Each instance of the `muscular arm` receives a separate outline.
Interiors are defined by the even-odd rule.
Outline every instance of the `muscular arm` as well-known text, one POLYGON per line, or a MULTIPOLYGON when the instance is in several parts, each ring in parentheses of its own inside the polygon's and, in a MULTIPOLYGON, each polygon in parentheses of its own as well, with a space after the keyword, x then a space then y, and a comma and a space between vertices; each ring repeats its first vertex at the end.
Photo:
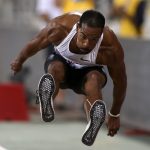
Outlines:
MULTIPOLYGON (((113 91, 113 103, 111 108, 110 113, 114 115, 120 114, 120 111, 125 98, 126 93, 127 81, 126 73, 125 69, 125 65, 123 59, 124 58, 118 58, 119 60, 114 63, 115 64, 109 66, 108 69, 110 75, 113 81, 113 86, 114 84, 113 91)), ((116 134, 120 127, 120 117, 113 117, 110 115, 108 115, 108 118, 106 124, 107 124, 108 132, 108 136, 112 136, 112 137, 116 134)), ((120 57, 122 57, 121 55, 120 57)))
POLYGON ((125 98, 127 83, 127 79, 126 75, 125 66, 124 62, 120 62, 122 63, 115 65, 112 67, 113 66, 108 67, 109 73, 113 81, 113 86, 114 84, 113 91, 113 102, 110 112, 115 115, 119 114, 121 109, 122 104, 125 98))
POLYGON ((22 64, 30 57, 34 55, 39 51, 47 47, 50 43, 54 44, 58 44, 63 38, 63 36, 65 36, 67 34, 65 28, 61 25, 55 21, 52 21, 34 38, 29 42, 27 44, 21 51, 16 58, 11 64, 11 69, 16 73, 20 71, 22 67, 22 64))
POLYGON ((22 66, 22 65, 27 59, 35 54, 42 49, 43 49, 48 46, 49 42, 47 38, 47 28, 44 29, 33 39, 29 42, 27 44, 21 51, 17 56, 13 62, 11 64, 11 68, 14 72, 15 73, 19 72, 21 70, 22 66))
POLYGON ((120 44, 117 38, 112 31, 112 36, 111 38, 113 43, 114 59, 112 64, 111 62, 109 66, 108 64, 108 70, 113 82, 113 103, 110 112, 115 115, 120 113, 121 107, 123 102, 125 98, 126 93, 127 81, 126 70, 124 60, 124 56, 123 49, 120 44))
POLYGON ((20 71, 22 67, 22 65, 27 59, 35 54, 39 51, 45 48, 51 43, 54 45, 58 45, 66 36, 70 31, 71 30, 73 25, 79 20, 80 16, 76 15, 67 14, 60 16, 56 18, 55 18, 48 23, 47 27, 46 27, 32 40, 24 47, 16 58, 11 64, 11 68, 14 72, 15 73, 20 71))

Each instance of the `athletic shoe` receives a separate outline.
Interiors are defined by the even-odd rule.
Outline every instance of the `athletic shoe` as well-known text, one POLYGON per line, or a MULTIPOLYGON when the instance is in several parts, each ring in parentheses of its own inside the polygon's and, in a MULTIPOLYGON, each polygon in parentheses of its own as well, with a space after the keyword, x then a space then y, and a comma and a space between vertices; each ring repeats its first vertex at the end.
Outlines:
POLYGON ((93 105, 91 108, 90 113, 90 120, 86 128, 82 138, 82 141, 85 145, 90 146, 94 143, 95 140, 99 130, 105 120, 106 112, 106 107, 103 101, 99 100, 97 100, 93 105))
POLYGON ((50 121, 54 120, 54 114, 53 101, 52 97, 55 90, 55 83, 53 78, 52 75, 48 74, 44 74, 41 78, 38 85, 38 94, 40 106, 41 118, 42 116, 43 121, 48 122, 52 122, 50 121))

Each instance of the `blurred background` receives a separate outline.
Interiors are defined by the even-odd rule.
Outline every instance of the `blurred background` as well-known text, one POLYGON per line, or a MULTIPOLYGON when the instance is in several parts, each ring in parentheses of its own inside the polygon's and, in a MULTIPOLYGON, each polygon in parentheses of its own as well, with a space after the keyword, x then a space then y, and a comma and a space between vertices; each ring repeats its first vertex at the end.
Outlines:
MULTIPOLYGON (((44 71, 43 66, 48 53, 52 46, 40 52, 25 63, 22 71, 14 77, 10 69, 10 64, 15 57, 26 44, 30 40, 47 24, 48 20, 67 12, 73 12, 77 11, 81 13, 87 9, 96 9, 103 13, 106 19, 106 23, 117 35, 125 51, 125 61, 127 69, 128 83, 127 93, 121 114, 121 123, 122 125, 118 136, 113 138, 107 137, 107 131, 105 125, 103 127, 94 145, 90 150, 102 148, 108 150, 108 148, 118 150, 127 148, 148 150, 150 147, 150 93, 149 95, 150 87, 150 22, 150 0, 0 0, 0 150, 42 150, 75 149, 88 149, 80 141, 83 132, 86 125, 86 117, 83 108, 84 97, 81 95, 77 95, 70 90, 66 90, 60 91, 56 99, 55 105, 56 113, 56 120, 51 124, 43 123, 40 118, 39 107, 36 103, 36 93, 38 82, 44 71)), ((108 76, 108 83, 103 90, 103 97, 109 111, 112 101, 112 82, 108 76)))

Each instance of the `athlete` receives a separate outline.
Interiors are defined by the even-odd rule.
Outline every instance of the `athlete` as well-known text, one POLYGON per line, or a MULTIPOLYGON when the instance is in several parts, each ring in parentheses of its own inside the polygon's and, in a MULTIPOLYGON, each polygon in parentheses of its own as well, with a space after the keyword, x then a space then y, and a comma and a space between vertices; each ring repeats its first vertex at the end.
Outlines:
POLYGON ((105 120, 106 116, 106 107, 102 95, 102 89, 105 85, 107 81, 107 77, 105 72, 103 66, 107 66, 109 74, 113 82, 113 100, 111 108, 108 112, 108 117, 106 123, 108 130, 108 136, 114 136, 120 128, 120 113, 123 102, 125 98, 126 93, 127 81, 125 65, 124 60, 124 54, 123 49, 115 34, 109 27, 105 25, 105 19, 103 15, 99 12, 94 10, 86 10, 82 15, 78 13, 68 13, 53 19, 48 24, 40 33, 23 48, 19 54, 11 64, 11 69, 16 73, 20 71, 22 67, 24 62, 30 57, 35 54, 39 51, 47 47, 50 43, 54 45, 55 51, 47 59, 45 63, 45 69, 46 73, 41 78, 38 86, 40 107, 42 119, 46 122, 54 120, 55 115, 53 105, 53 101, 58 92, 59 88, 70 88, 75 92, 79 94, 84 94, 86 97, 85 105, 85 109, 87 116, 88 120, 88 124, 84 133, 82 137, 82 142, 89 146, 93 144, 100 128, 105 120))

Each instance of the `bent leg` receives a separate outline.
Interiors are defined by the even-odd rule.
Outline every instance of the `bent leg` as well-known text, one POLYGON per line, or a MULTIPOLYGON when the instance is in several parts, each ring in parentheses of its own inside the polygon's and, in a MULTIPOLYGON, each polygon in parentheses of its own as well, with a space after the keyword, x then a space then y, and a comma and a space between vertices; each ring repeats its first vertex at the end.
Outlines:
POLYGON ((105 79, 104 75, 97 71, 93 71, 89 72, 86 76, 86 79, 84 85, 84 92, 86 96, 85 106, 86 108, 86 113, 90 111, 91 107, 96 100, 102 100, 102 90, 101 92, 102 87, 104 84, 106 79, 105 79))
POLYGON ((105 120, 106 112, 106 107, 103 101, 102 100, 102 95, 101 90, 102 86, 105 82, 105 78, 100 72, 96 71, 92 71, 87 74, 86 79, 84 86, 84 92, 87 98, 85 103, 86 109, 86 111, 87 117, 89 121, 85 131, 82 138, 82 142, 87 145, 90 146, 94 143, 95 139, 100 128, 105 120))
POLYGON ((64 66, 62 62, 58 61, 53 61, 53 62, 49 64, 48 69, 48 73, 43 75, 40 80, 39 83, 39 87, 38 85, 39 91, 39 96, 40 108, 42 119, 46 122, 52 122, 50 121, 54 120, 54 113, 53 100, 56 96, 58 92, 60 83, 64 78, 64 66))
POLYGON ((64 79, 65 75, 65 68, 64 64, 60 61, 53 61, 53 63, 52 61, 50 65, 49 63, 48 69, 48 73, 52 75, 54 79, 55 83, 55 91, 53 95, 53 99, 55 99, 56 95, 57 95, 59 90, 60 84, 64 79))

